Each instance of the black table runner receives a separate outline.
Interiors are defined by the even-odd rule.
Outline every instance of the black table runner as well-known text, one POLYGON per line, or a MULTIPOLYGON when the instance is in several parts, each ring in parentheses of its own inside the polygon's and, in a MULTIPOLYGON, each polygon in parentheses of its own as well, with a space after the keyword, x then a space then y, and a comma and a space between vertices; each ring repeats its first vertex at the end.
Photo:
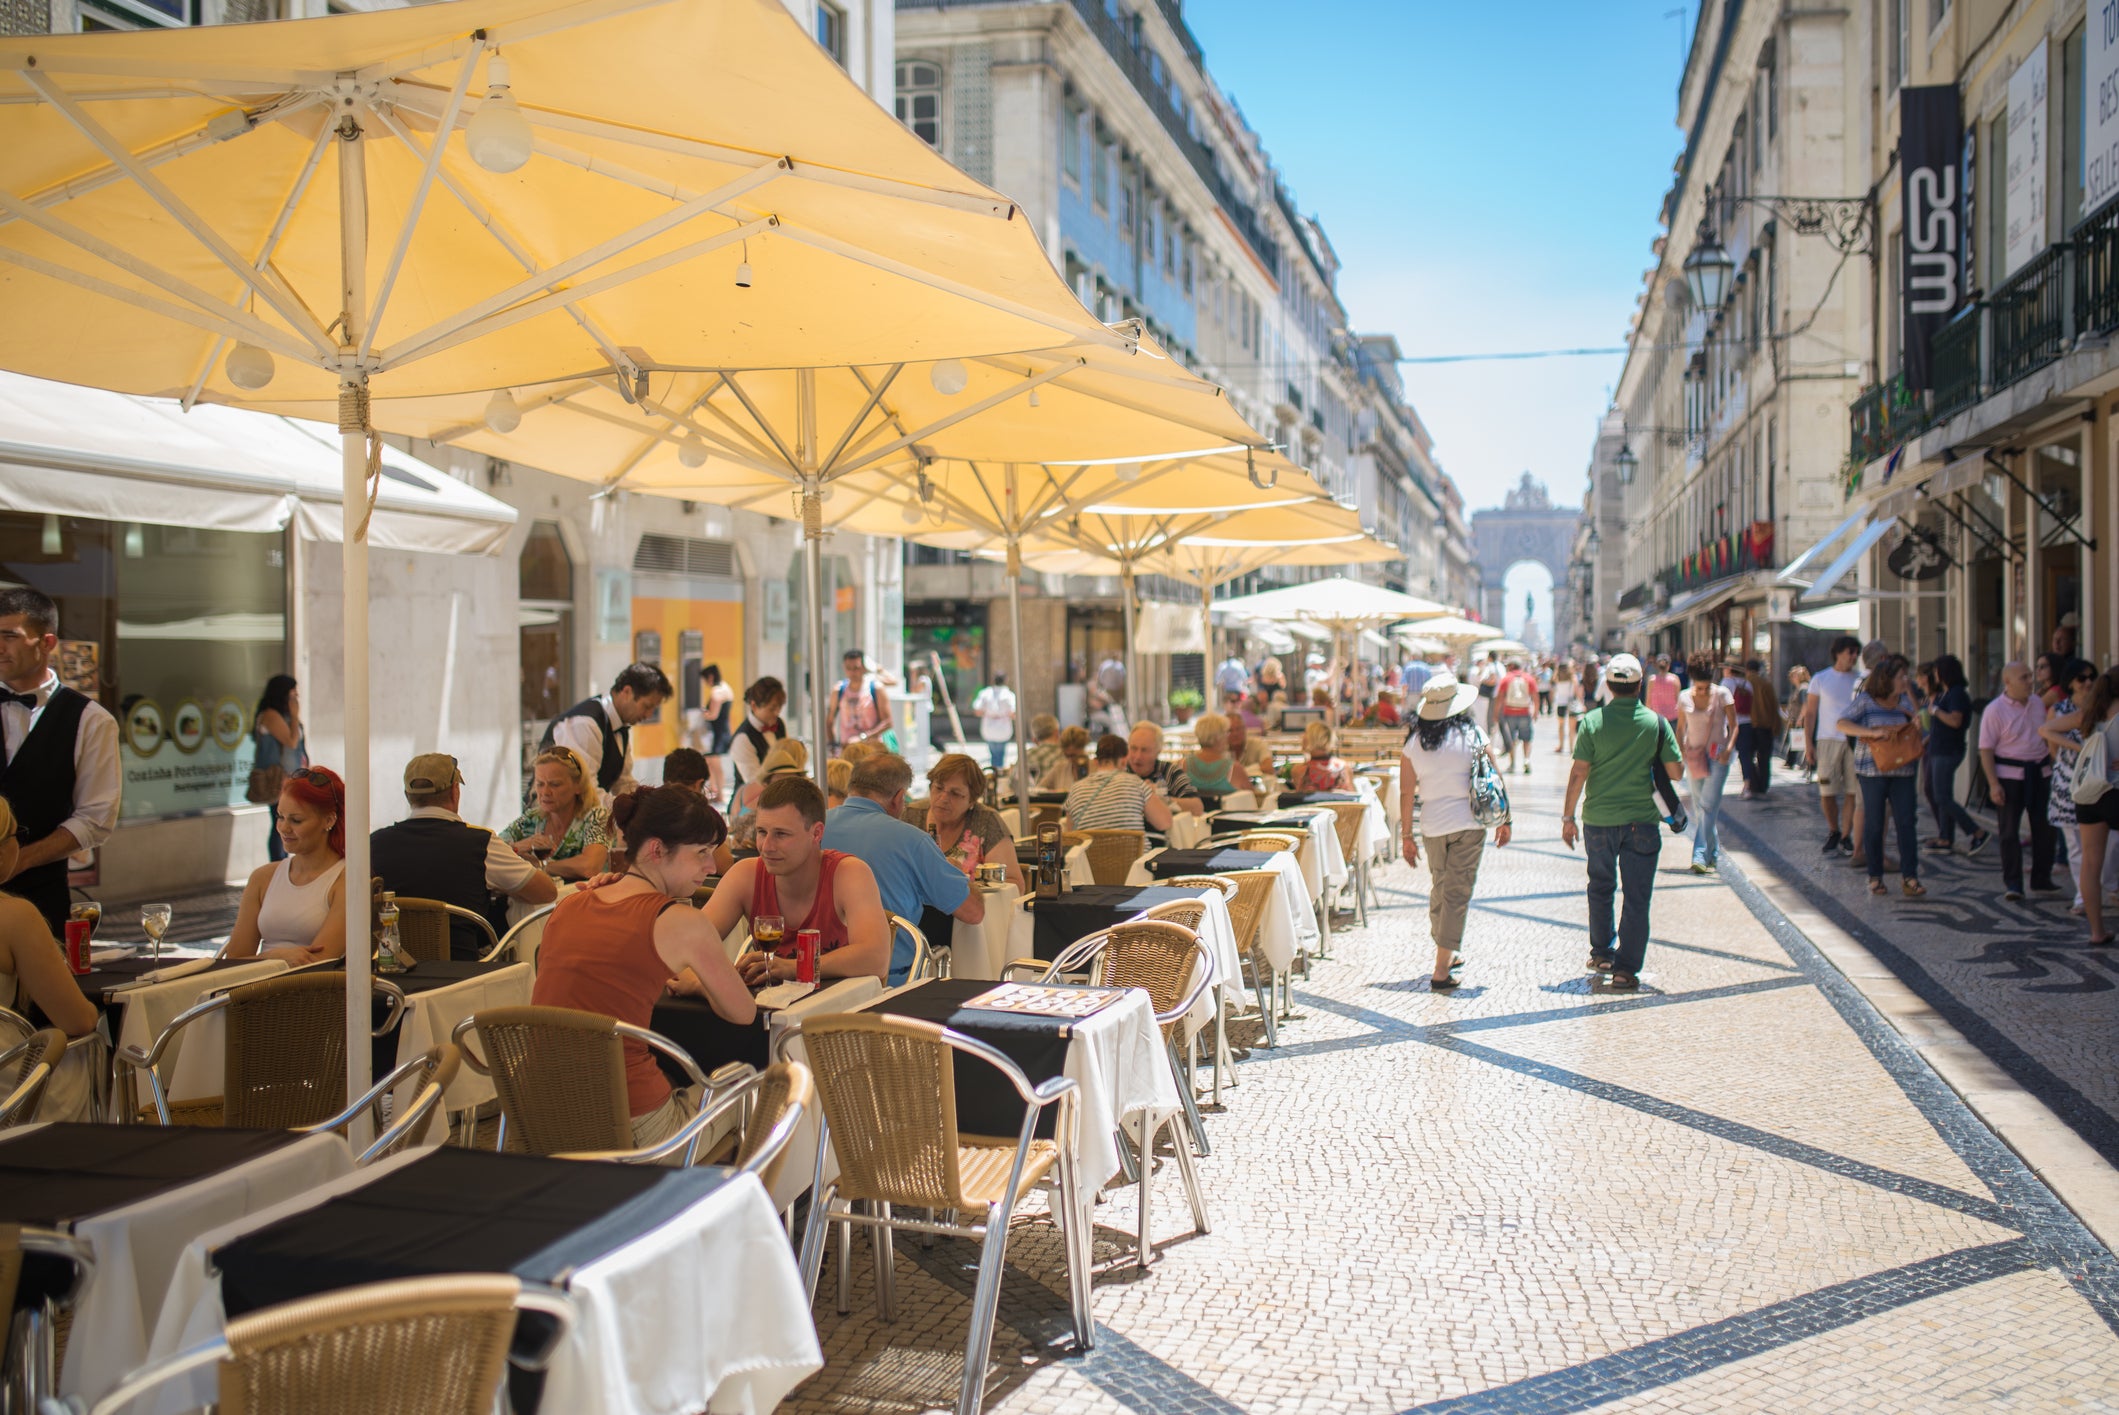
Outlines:
POLYGON ((1147 870, 1158 879, 1184 875, 1211 874, 1269 868, 1272 855, 1266 852, 1241 850, 1227 847, 1208 847, 1188 850, 1171 849, 1160 852, 1146 861, 1147 870))
POLYGON ((1276 798, 1276 809, 1284 809, 1297 806, 1337 803, 1358 803, 1362 799, 1356 792, 1283 792, 1276 798))
POLYGON ((1215 826, 1218 833, 1226 833, 1234 831, 1271 830, 1307 832, 1313 816, 1307 812, 1293 812, 1277 809, 1271 812, 1253 811, 1224 811, 1215 817, 1215 826))
MULTIPOLYGON (((964 1007, 965 1002, 1000 985, 993 980, 945 979, 920 984, 874 1005, 872 1011, 937 1023, 992 1045, 1017 1064, 1033 1086, 1063 1074, 1073 1020, 964 1007)), ((953 1057, 959 1128, 962 1133, 1011 1138, 1020 1132, 1025 1104, 1010 1083, 987 1062, 960 1053, 953 1057)), ((1039 1122, 1038 1135, 1050 1138, 1056 1116, 1050 1107, 1039 1122)))
POLYGON ((61 1228, 90 1216, 132 1204, 235 1167, 305 1138, 291 1131, 55 1123, 0 1142, 0 1221, 61 1228))
POLYGON ((1051 962, 1068 946, 1083 937, 1124 921, 1159 904, 1198 899, 1198 888, 1154 885, 1146 886, 1080 886, 1055 899, 1036 898, 1031 903, 1035 957, 1051 962))
MULTIPOLYGON (((744 1026, 722 1019, 703 996, 665 996, 652 1011, 651 1029, 670 1039, 690 1055, 705 1075, 731 1062, 744 1062, 762 1071, 770 1064, 770 1036, 763 1019, 744 1026)), ((673 1086, 691 1085, 691 1079, 675 1061, 657 1052, 656 1061, 673 1086)))

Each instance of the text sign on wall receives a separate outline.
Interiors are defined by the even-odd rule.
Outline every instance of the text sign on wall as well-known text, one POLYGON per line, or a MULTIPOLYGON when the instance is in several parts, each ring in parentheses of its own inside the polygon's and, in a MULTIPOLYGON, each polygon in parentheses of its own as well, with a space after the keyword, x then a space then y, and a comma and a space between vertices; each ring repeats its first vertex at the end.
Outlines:
POLYGON ((2047 101, 2048 81, 2047 46, 2042 40, 2018 67, 2008 82, 2007 164, 2004 213, 2006 222, 2005 267, 2011 274, 2044 249, 2046 240, 2047 101))
POLYGON ((1901 91, 1901 205, 1905 215, 1902 236, 1904 375, 1908 387, 1915 392, 1931 388, 1930 342, 1960 308, 1964 289, 1961 234, 1964 192, 1959 181, 1962 134, 1959 93, 1954 85, 1908 87, 1901 91))
POLYGON ((2119 191, 2119 0, 2094 0, 2085 30, 2085 77, 2086 101, 2084 105, 2085 212, 2093 211, 2119 191))

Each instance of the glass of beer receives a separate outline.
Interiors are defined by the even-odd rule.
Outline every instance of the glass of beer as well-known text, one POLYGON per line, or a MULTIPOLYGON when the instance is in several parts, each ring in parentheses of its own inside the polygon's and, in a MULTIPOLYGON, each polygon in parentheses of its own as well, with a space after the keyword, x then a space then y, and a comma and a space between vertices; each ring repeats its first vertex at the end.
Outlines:
POLYGON ((84 901, 71 904, 69 912, 69 919, 77 921, 88 922, 91 939, 99 925, 102 914, 102 905, 95 901, 84 901))
POLYGON ((785 919, 780 915, 760 915, 754 919, 752 931, 755 947, 766 952, 777 952, 785 936, 785 919))

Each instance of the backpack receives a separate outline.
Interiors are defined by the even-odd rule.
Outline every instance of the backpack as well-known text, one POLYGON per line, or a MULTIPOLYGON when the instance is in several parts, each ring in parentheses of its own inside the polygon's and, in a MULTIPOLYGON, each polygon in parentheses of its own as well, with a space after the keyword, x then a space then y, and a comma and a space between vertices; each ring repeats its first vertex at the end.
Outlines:
POLYGON ((1510 822, 1511 812, 1506 787, 1491 757, 1485 734, 1474 731, 1474 751, 1471 764, 1469 795, 1473 816, 1481 828, 1494 828, 1510 822))
POLYGON ((1506 689, 1505 702, 1507 707, 1513 709, 1529 708, 1531 701, 1531 690, 1527 679, 1521 673, 1510 676, 1506 689))

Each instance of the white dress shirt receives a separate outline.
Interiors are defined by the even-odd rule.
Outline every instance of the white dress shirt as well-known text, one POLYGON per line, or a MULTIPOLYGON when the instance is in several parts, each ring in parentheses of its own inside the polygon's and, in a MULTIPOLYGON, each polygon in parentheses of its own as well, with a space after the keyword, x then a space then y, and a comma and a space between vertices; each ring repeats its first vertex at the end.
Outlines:
MULTIPOLYGON (((595 719, 585 716, 561 718, 553 727, 554 745, 571 748, 581 755, 593 778, 600 771, 604 753, 604 734, 595 719)), ((629 734, 624 740, 623 759, 619 776, 610 791, 598 790, 598 803, 609 808, 615 796, 633 788, 633 757, 629 734)), ((605 694, 593 699, 614 731, 623 727, 610 694, 605 694)))
MULTIPOLYGON (((493 893, 511 896, 518 894, 538 873, 537 866, 521 856, 495 832, 489 832, 486 855, 485 884, 493 893)), ((458 814, 441 807, 420 807, 408 811, 407 819, 435 819, 464 823, 458 814)))
MULTIPOLYGON (((87 853, 107 839, 116 825, 122 796, 118 724, 111 713, 91 697, 85 708, 74 740, 74 784, 73 813, 60 824, 80 845, 73 859, 85 864, 87 853)), ((4 732, 7 761, 12 762, 60 684, 55 672, 49 672, 35 691, 38 706, 33 710, 13 701, 0 706, 0 732, 4 732)))

